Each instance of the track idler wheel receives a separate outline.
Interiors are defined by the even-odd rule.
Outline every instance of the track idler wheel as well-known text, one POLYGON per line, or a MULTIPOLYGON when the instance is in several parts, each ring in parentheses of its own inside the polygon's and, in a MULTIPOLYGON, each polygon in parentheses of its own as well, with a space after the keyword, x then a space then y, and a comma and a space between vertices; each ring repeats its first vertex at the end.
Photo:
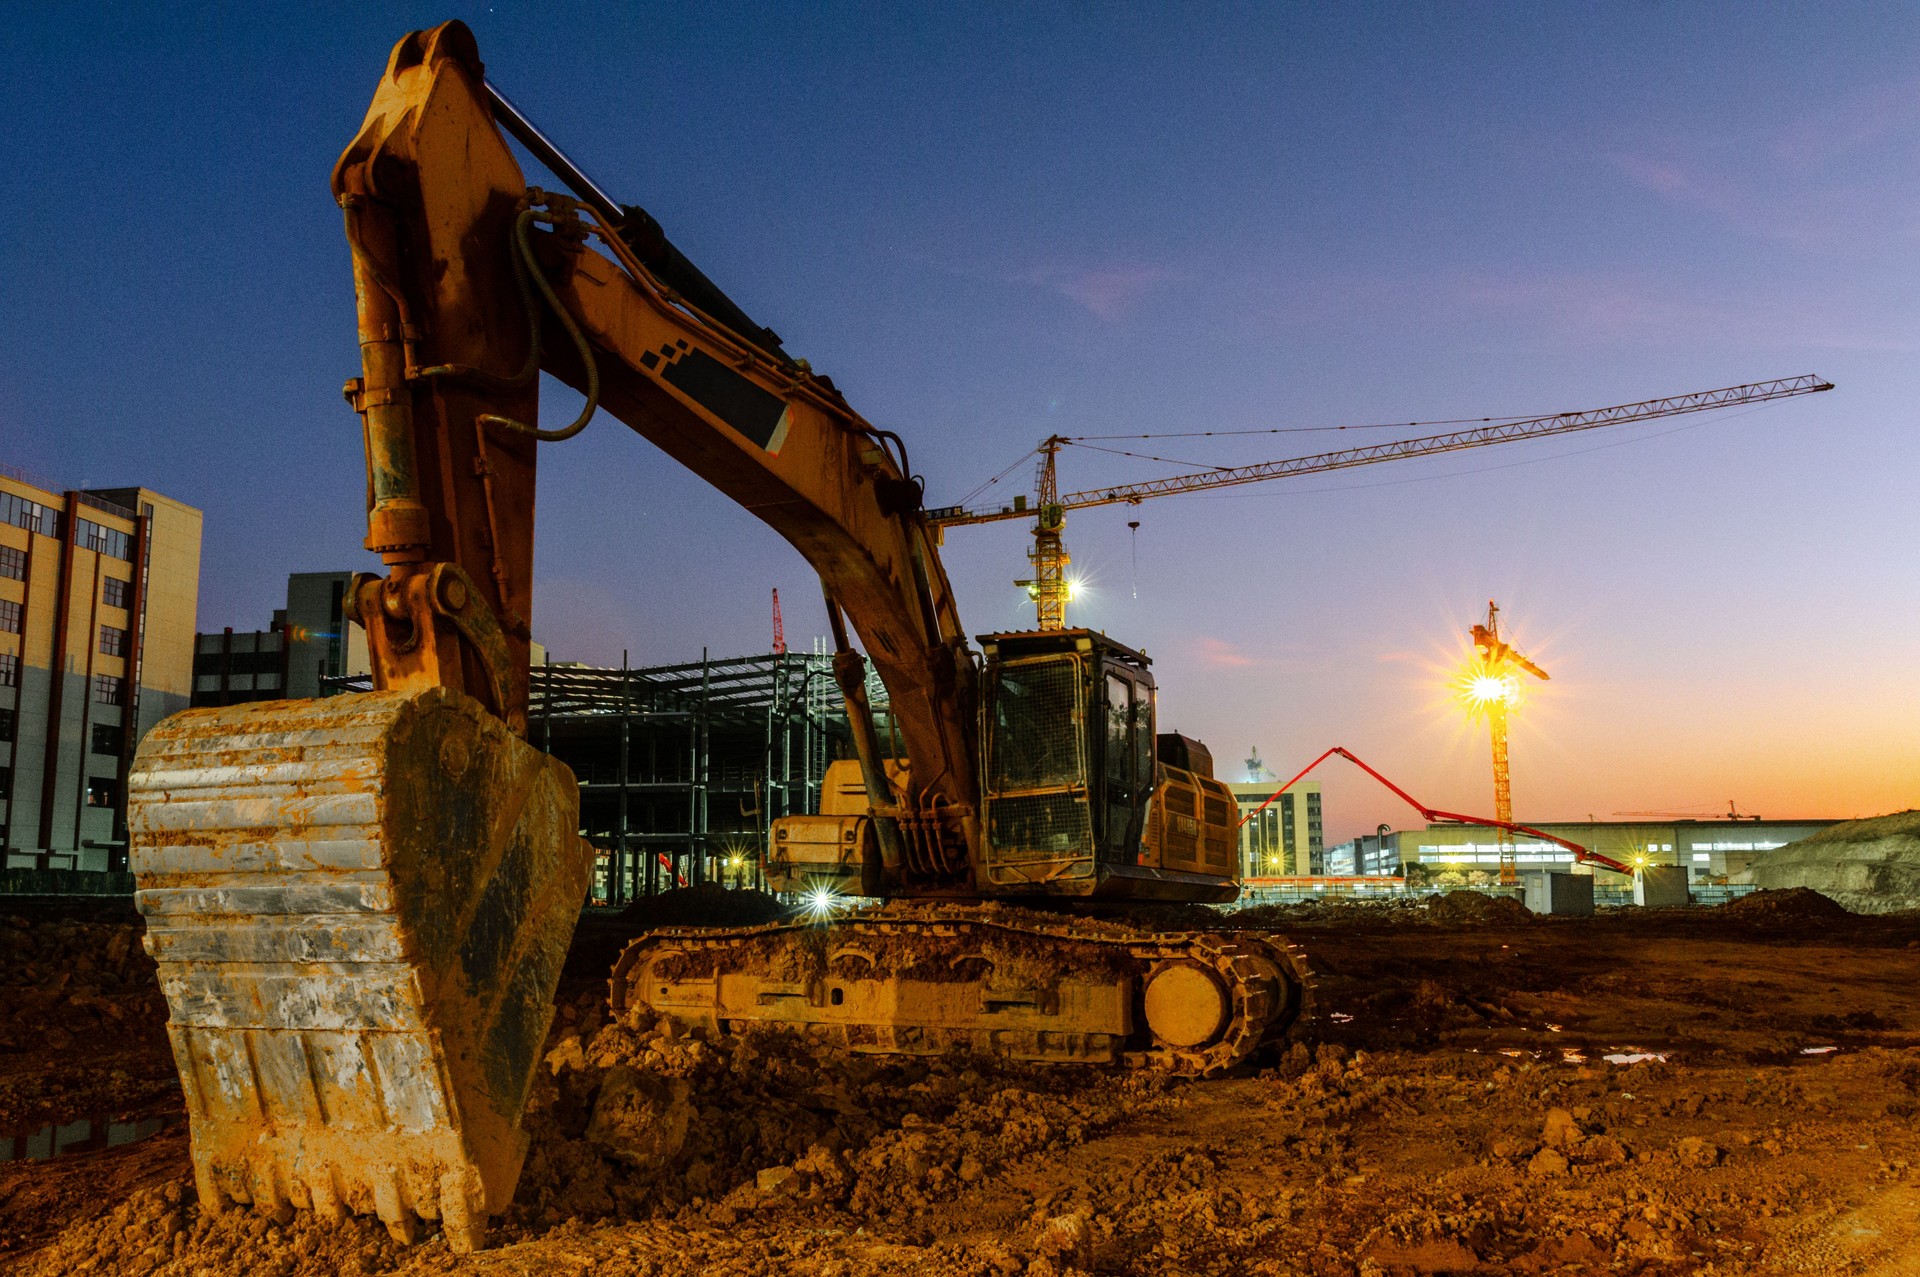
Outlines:
POLYGON ((1140 1062, 1181 1075, 1204 1076, 1220 1073, 1248 1059, 1277 1030, 1275 1024, 1292 1000, 1288 979, 1266 946, 1212 934, 1195 935, 1156 962, 1145 978, 1142 998, 1146 1027, 1152 1039, 1140 1062))

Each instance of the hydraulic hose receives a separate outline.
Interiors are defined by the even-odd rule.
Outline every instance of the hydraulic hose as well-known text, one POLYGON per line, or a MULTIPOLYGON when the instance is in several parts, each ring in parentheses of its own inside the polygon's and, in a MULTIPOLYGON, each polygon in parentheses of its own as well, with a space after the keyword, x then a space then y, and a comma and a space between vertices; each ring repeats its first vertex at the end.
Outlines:
MULTIPOLYGON (((547 442, 564 441, 579 434, 595 414, 600 390, 599 373, 591 347, 571 315, 560 301, 540 269, 530 241, 530 227, 535 220, 554 221, 551 216, 526 208, 517 217, 514 233, 517 274, 523 282, 529 277, 568 334, 581 358, 587 380, 586 399, 580 413, 571 424, 556 430, 548 430, 501 415, 483 414, 477 418, 480 423, 497 425, 547 442)), ((536 368, 539 354, 539 330, 538 307, 530 305, 532 340, 529 350, 529 363, 536 368)))

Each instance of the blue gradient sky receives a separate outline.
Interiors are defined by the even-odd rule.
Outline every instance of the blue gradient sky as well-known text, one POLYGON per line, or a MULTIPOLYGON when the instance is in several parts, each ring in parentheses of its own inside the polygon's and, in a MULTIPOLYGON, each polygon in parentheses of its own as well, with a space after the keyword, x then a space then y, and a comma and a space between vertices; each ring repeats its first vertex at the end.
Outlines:
MULTIPOLYGON (((358 428, 338 389, 357 369, 347 255, 326 181, 401 33, 455 15, 474 26, 491 74, 608 189, 653 211, 692 258, 878 422, 906 434, 935 504, 956 499, 1047 435, 1301 426, 1560 411, 1813 370, 1840 389, 1763 409, 1072 516, 1067 543, 1094 588, 1075 615, 1156 657, 1164 725, 1204 737, 1224 763, 1256 746, 1277 772, 1343 743, 1440 807, 1490 809, 1486 747, 1437 690, 1488 597, 1501 601, 1510 636, 1551 671, 1515 727, 1514 790, 1523 820, 1739 804, 1767 815, 1860 815, 1915 805, 1920 766, 1920 552, 1914 492, 1920 154, 1920 10, 1911 5, 1036 8, 442 6, 6 9, 15 57, 0 90, 12 207, 0 224, 0 458, 75 485, 145 483, 207 510, 201 613, 206 627, 262 625, 291 571, 363 565, 358 428)), ((536 630, 561 658, 655 662, 766 647, 768 589, 781 588, 790 640, 824 629, 815 586, 796 552, 609 419, 544 456, 536 630)), ((1024 624, 1022 525, 955 531, 945 557, 976 633, 1024 624)), ((1328 774, 1328 841, 1410 814, 1350 773, 1328 774)), ((1334 436, 1160 442, 1160 454, 1222 464, 1323 450, 1334 436)), ((1069 488, 1167 468, 1074 450, 1062 462, 1069 488)))

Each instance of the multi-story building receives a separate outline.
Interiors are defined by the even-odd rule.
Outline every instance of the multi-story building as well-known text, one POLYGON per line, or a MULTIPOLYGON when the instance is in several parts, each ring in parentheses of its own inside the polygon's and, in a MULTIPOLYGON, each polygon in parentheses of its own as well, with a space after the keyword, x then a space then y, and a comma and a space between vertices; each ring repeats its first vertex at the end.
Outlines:
POLYGON ((256 700, 322 696, 324 679, 364 675, 370 672, 365 632, 345 618, 344 604, 352 573, 342 571, 290 574, 285 609, 276 609, 268 630, 201 633, 196 639, 192 704, 218 706, 256 700))
POLYGON ((6 867, 102 870, 125 868, 125 778, 137 743, 148 728, 189 703, 202 522, 200 511, 145 488, 59 490, 22 472, 0 468, 0 841, 6 867))
POLYGON ((1228 784, 1235 796, 1241 821, 1239 837, 1240 868, 1243 877, 1311 876, 1326 873, 1322 823, 1321 791, 1319 783, 1301 780, 1267 803, 1273 792, 1273 782, 1250 781, 1228 784))

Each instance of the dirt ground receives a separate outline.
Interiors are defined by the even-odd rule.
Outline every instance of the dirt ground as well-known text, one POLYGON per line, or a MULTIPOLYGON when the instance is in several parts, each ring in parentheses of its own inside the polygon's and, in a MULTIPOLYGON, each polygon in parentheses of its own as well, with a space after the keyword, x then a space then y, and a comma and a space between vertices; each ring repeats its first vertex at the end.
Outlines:
POLYGON ((1282 929, 1308 950, 1318 974, 1316 1020, 1288 1052, 1238 1076, 1192 1083, 1091 1071, 1010 1068, 967 1058, 922 1061, 841 1057, 789 1038, 692 1039, 644 1020, 607 1024, 596 982, 617 947, 623 919, 598 919, 579 940, 528 1125, 534 1142, 518 1196, 488 1252, 457 1258, 436 1238, 402 1249, 369 1220, 333 1228, 198 1211, 160 1000, 130 912, 0 917, 0 1136, 20 1144, 49 1123, 167 1118, 159 1134, 128 1144, 0 1165, 0 1268, 25 1273, 299 1274, 384 1273, 564 1274, 1167 1273, 1399 1277, 1403 1274, 1920 1274, 1920 914, 1856 917, 1809 893, 1769 892, 1715 910, 1607 911, 1592 920, 1533 918, 1511 903, 1457 893, 1434 906, 1249 909, 1220 921, 1282 929))

